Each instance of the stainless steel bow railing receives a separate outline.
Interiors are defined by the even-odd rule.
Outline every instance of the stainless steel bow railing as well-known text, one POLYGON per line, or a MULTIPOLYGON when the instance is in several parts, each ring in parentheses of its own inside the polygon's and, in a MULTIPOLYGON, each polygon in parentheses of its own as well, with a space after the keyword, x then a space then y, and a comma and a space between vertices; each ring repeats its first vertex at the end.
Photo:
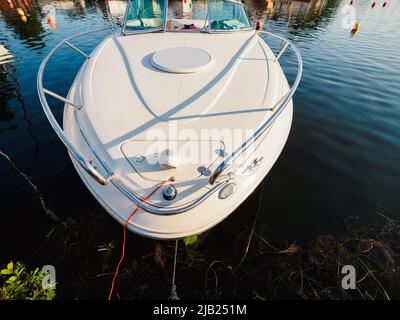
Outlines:
POLYGON ((107 177, 103 176, 76 148, 67 136, 55 118, 47 101, 46 94, 76 108, 78 112, 84 107, 43 87, 43 77, 47 64, 54 54, 65 44, 89 60, 91 57, 69 42, 81 36, 107 30, 111 28, 103 28, 95 30, 83 32, 65 39, 55 46, 44 59, 39 68, 37 79, 37 87, 40 100, 45 114, 54 130, 71 155, 86 172, 96 181, 102 185, 111 184, 116 188, 136 205, 145 211, 156 214, 163 215, 179 214, 188 211, 197 206, 222 187, 232 178, 231 172, 223 175, 222 174, 237 158, 241 154, 248 149, 249 146, 262 136, 286 107, 291 99, 300 81, 302 70, 302 60, 299 52, 290 41, 282 37, 269 32, 259 31, 259 33, 267 34, 285 41, 285 45, 275 59, 277 62, 289 45, 296 54, 298 61, 298 72, 294 83, 289 92, 282 97, 280 102, 271 116, 264 124, 259 127, 253 135, 218 166, 209 179, 211 186, 202 196, 183 206, 165 208, 146 202, 129 189, 122 180, 118 178, 101 158, 92 150, 95 155, 107 172, 107 177))
POLYGON ((50 124, 60 139, 69 151, 70 153, 77 161, 84 170, 98 182, 103 185, 107 184, 107 179, 86 159, 79 152, 72 143, 56 120, 47 101, 46 96, 47 95, 51 96, 65 103, 77 108, 79 111, 83 107, 43 87, 43 76, 47 65, 49 61, 58 49, 64 45, 66 45, 73 49, 89 60, 89 56, 69 42, 70 41, 81 36, 111 29, 109 27, 80 33, 67 38, 56 45, 49 53, 42 62, 39 68, 37 78, 37 87, 39 98, 45 114, 50 124))
POLYGON ((221 162, 210 177, 209 181, 212 186, 220 178, 228 179, 232 176, 232 172, 224 175, 223 174, 234 162, 244 152, 269 129, 277 118, 285 109, 291 100, 298 86, 301 79, 303 66, 300 52, 290 41, 282 37, 266 31, 258 31, 258 33, 265 34, 275 37, 285 42, 284 46, 276 57, 275 61, 279 60, 284 52, 289 46, 295 52, 297 59, 297 74, 294 82, 288 93, 287 93, 279 100, 281 101, 274 109, 273 113, 262 125, 258 127, 254 134, 249 138, 226 158, 221 162))
POLYGON ((42 62, 39 68, 37 78, 37 88, 40 101, 45 114, 50 124, 71 155, 86 172, 96 181, 102 185, 111 184, 116 188, 135 205, 148 212, 160 215, 169 215, 182 213, 190 210, 201 203, 224 185, 223 182, 216 184, 210 188, 199 198, 189 203, 179 207, 164 208, 144 201, 129 188, 108 166, 93 150, 91 150, 95 156, 104 168, 107 173, 106 177, 101 174, 92 164, 89 160, 85 158, 73 144, 59 124, 52 112, 46 97, 48 95, 76 108, 79 113, 84 107, 43 87, 43 79, 47 64, 53 56, 62 46, 66 45, 73 49, 87 59, 91 57, 85 53, 74 45, 70 43, 70 41, 81 36, 111 29, 109 28, 104 28, 95 30, 83 32, 67 38, 56 45, 49 53, 42 62))

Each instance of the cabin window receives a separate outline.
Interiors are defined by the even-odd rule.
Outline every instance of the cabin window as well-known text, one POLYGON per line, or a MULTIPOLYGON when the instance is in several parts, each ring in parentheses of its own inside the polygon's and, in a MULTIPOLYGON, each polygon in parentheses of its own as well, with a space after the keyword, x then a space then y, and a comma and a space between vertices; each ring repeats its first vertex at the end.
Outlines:
POLYGON ((209 2, 210 10, 210 19, 211 23, 210 27, 212 31, 227 30, 240 30, 252 28, 250 24, 245 7, 242 4, 235 1, 225 0, 214 0, 209 2))
POLYGON ((164 26, 165 17, 164 4, 164 0, 134 0, 130 2, 127 14, 125 27, 127 31, 136 31, 156 29, 162 29, 164 26))

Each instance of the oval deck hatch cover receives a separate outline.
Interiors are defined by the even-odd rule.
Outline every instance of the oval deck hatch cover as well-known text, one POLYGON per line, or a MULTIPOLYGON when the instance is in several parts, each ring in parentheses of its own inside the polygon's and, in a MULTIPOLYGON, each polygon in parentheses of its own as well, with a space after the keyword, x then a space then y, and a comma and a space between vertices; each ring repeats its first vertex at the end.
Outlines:
POLYGON ((172 48, 164 49, 156 52, 152 57, 151 61, 153 66, 163 71, 174 73, 193 73, 197 72, 202 71, 210 67, 213 61, 212 56, 207 52, 201 49, 192 47, 174 47, 172 48))

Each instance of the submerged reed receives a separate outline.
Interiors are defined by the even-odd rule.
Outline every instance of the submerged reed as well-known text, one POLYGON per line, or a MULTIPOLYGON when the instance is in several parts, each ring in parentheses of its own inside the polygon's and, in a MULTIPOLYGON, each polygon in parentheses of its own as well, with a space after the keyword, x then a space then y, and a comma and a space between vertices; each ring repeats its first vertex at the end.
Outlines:
MULTIPOLYGON (((271 243, 266 236, 258 233, 252 225, 245 227, 232 246, 234 254, 217 255, 213 248, 213 231, 203 234, 195 244, 187 246, 180 242, 178 255, 176 283, 180 299, 329 299, 360 299, 364 300, 387 299, 400 299, 400 223, 381 215, 375 224, 363 224, 359 218, 352 217, 345 220, 345 232, 337 236, 323 235, 307 243, 271 243), (356 290, 344 290, 341 285, 342 277, 341 268, 345 265, 353 265, 357 272, 356 290)), ((105 214, 85 213, 68 222, 69 228, 56 227, 40 249, 40 255, 46 254, 56 267, 58 277, 57 298, 86 299, 105 299, 116 262, 118 258, 121 239, 121 227, 116 224, 110 225, 109 218, 105 214)), ((127 254, 116 284, 115 299, 167 299, 170 291, 174 249, 174 242, 162 242, 149 240, 130 234, 127 243, 127 254)))

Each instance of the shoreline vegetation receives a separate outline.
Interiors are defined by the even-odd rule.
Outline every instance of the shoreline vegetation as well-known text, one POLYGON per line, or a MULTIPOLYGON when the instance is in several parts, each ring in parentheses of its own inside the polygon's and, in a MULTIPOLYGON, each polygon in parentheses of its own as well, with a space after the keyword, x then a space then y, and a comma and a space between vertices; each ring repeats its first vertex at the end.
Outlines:
MULTIPOLYGON (((379 213, 374 224, 365 224, 359 217, 349 217, 344 221, 345 231, 337 236, 322 235, 306 243, 272 243, 248 225, 238 236, 233 248, 237 255, 217 258, 205 243, 213 240, 212 231, 201 235, 196 243, 187 246, 180 240, 178 254, 176 283, 178 296, 182 299, 249 299, 272 300, 279 299, 316 300, 335 299, 358 300, 379 300, 400 299, 400 258, 400 222, 379 213), (356 289, 344 290, 341 285, 343 275, 340 271, 344 265, 353 265, 356 271, 356 289)), ((45 241, 36 253, 47 257, 57 269, 56 299, 105 299, 120 252, 122 229, 109 232, 109 222, 105 215, 92 214, 80 215, 77 220, 66 221, 68 228, 60 224, 48 233, 45 241)), ((129 235, 127 244, 128 252, 116 283, 115 299, 167 299, 170 291, 174 246, 174 241, 164 242, 143 239, 134 235, 129 235)), ((1 299, 30 299, 33 293, 27 288, 19 288, 18 292, 27 293, 26 298, 22 295, 3 295, 1 299)), ((0 276, 0 287, 4 290, 8 277, 0 276)), ((38 299, 54 298, 54 293, 37 295, 38 299)), ((7 268, 7 264, 1 264, 2 269, 7 268)))

